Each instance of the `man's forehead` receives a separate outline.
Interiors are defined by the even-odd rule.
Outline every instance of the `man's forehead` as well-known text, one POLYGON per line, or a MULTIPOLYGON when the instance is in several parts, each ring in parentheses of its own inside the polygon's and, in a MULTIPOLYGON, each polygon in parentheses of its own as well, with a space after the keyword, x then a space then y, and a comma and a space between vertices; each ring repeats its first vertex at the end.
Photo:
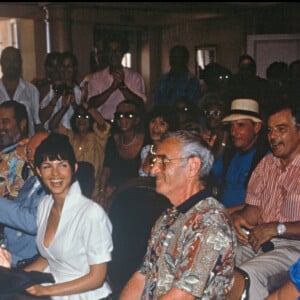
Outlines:
POLYGON ((7 108, 3 107, 1 108, 0 109, 0 119, 14 118, 15 120, 15 116, 14 109, 12 108, 7 108))
POLYGON ((292 122, 292 115, 290 110, 289 109, 285 109, 285 110, 280 111, 270 116, 268 120, 268 126, 278 126, 282 124, 287 124, 292 122))
POLYGON ((241 119, 235 120, 230 122, 230 124, 244 124, 246 123, 253 124, 253 121, 251 119, 245 118, 246 119, 241 119))

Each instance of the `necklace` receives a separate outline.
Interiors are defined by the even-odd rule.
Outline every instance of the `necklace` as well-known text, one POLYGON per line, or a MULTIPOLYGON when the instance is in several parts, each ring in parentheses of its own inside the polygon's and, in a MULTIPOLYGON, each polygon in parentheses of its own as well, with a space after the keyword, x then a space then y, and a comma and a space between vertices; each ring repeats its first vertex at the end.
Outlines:
POLYGON ((137 137, 136 132, 132 140, 127 144, 124 143, 124 140, 123 135, 120 135, 121 145, 123 147, 128 147, 134 144, 135 144, 137 137))

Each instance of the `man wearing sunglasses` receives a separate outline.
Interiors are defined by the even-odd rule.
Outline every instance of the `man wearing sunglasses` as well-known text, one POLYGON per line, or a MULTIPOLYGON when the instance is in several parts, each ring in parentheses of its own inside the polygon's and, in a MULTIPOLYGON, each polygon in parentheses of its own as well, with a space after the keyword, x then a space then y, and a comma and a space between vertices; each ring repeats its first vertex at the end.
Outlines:
POLYGON ((232 284, 236 239, 231 220, 226 210, 217 200, 210 196, 210 192, 206 188, 204 179, 210 171, 213 161, 213 156, 207 148, 201 144, 199 135, 189 131, 168 132, 152 157, 152 167, 151 172, 156 178, 156 191, 168 197, 173 207, 165 211, 152 228, 152 233, 148 243, 148 248, 140 269, 134 273, 121 293, 120 300, 151 299, 157 299, 172 300, 177 299, 186 300, 209 299, 225 299, 232 284))

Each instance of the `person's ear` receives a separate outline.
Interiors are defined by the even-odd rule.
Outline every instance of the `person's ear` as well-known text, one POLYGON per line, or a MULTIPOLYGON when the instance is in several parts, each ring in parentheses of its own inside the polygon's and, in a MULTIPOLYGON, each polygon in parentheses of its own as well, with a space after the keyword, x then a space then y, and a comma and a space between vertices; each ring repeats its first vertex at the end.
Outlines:
POLYGON ((199 157, 192 157, 188 159, 188 170, 189 174, 191 177, 198 176, 201 166, 201 161, 199 157))
POLYGON ((40 170, 38 167, 35 167, 36 172, 39 177, 42 178, 40 170))
POLYGON ((254 124, 254 128, 255 134, 258 134, 260 131, 262 127, 262 123, 261 122, 257 122, 254 124))
POLYGON ((75 163, 74 168, 74 173, 76 173, 78 169, 78 163, 75 163))
POLYGON ((27 125, 27 121, 28 120, 24 119, 19 123, 19 126, 21 133, 24 133, 27 125))

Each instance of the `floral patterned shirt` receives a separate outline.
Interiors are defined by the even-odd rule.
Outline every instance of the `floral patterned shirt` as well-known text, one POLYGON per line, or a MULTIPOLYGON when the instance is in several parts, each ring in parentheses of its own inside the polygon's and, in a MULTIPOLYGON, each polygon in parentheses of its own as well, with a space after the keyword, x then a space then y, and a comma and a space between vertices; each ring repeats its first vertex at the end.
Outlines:
POLYGON ((153 227, 147 250, 142 267, 139 271, 146 276, 146 282, 142 298, 144 300, 153 300, 165 294, 173 287, 181 290, 193 295, 197 299, 205 300, 208 299, 227 299, 227 295, 233 284, 233 274, 236 239, 234 228, 229 215, 223 205, 219 203, 215 198, 210 197, 208 192, 205 190, 199 192, 177 207, 168 210, 158 219, 153 227))
POLYGON ((26 163, 26 145, 16 146, 14 149, 14 144, 2 150, 0 156, 0 196, 5 197, 14 198, 18 196, 19 191, 23 185, 25 180, 32 175, 29 167, 26 163), (13 148, 12 152, 9 148, 13 148))

